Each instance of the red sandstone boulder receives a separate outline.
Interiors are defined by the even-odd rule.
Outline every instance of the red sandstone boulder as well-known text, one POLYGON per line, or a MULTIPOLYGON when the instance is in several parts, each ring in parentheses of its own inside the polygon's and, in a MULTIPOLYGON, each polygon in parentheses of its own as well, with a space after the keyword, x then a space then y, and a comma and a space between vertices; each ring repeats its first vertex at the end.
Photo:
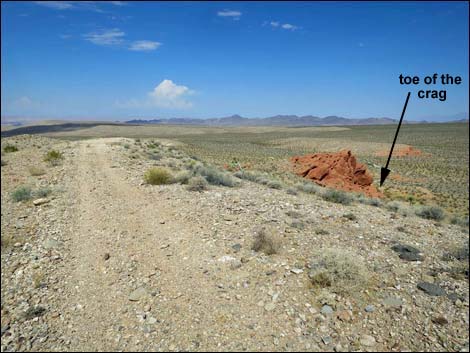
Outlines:
POLYGON ((308 155, 291 157, 294 172, 298 175, 308 179, 320 185, 346 191, 357 192, 361 192, 370 197, 382 197, 383 195, 372 185, 373 181, 373 177, 367 170, 365 165, 357 162, 356 158, 352 155, 351 151, 345 150, 335 153, 319 153, 308 155))

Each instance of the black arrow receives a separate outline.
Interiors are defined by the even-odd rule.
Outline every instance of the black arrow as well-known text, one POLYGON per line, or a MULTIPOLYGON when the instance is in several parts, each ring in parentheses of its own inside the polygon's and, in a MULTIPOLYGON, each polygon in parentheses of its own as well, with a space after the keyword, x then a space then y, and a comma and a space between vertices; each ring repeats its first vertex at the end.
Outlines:
POLYGON ((388 167, 393 151, 397 138, 402 122, 407 106, 410 96, 410 92, 408 92, 401 116, 396 132, 390 152, 388 158, 386 165, 386 166, 381 168, 381 173, 380 186, 382 186, 388 175, 389 175, 390 171, 388 167))

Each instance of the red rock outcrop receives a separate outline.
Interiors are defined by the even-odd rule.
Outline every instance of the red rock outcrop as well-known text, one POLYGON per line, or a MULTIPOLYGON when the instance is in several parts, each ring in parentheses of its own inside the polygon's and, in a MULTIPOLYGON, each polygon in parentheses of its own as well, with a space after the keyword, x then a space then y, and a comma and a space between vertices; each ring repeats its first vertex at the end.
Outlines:
POLYGON ((373 177, 368 171, 365 165, 357 162, 356 158, 352 155, 351 151, 343 150, 335 153, 318 153, 309 155, 292 157, 291 162, 295 173, 320 185, 346 191, 363 193, 370 197, 382 197, 383 195, 372 185, 373 181, 373 177))

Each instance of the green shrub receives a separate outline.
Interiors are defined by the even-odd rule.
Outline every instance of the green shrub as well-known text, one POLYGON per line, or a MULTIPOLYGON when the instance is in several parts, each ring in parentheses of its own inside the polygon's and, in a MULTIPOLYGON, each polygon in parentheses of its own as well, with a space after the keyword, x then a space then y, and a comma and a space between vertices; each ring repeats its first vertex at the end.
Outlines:
POLYGON ((189 191, 196 191, 201 192, 208 189, 208 183, 204 177, 200 176, 196 176, 189 179, 188 183, 187 188, 189 191))
POLYGON ((445 214, 443 210, 439 207, 437 206, 422 206, 416 210, 416 214, 420 217, 425 219, 429 219, 439 221, 443 220, 445 218, 445 214))
POLYGON ((170 184, 172 181, 172 176, 169 171, 163 168, 154 167, 146 171, 144 175, 144 180, 147 184, 154 185, 170 184))
POLYGON ((306 183, 300 183, 295 185, 295 186, 299 191, 310 194, 317 194, 321 193, 322 189, 322 187, 321 187, 316 184, 312 182, 308 182, 306 183))
POLYGON ((18 151, 18 148, 16 146, 8 144, 8 145, 5 146, 3 150, 5 153, 9 153, 18 151))
POLYGON ((288 189, 287 187, 286 193, 290 195, 297 195, 298 193, 298 192, 295 188, 289 187, 288 189))
POLYGON ((194 167, 194 172, 199 175, 204 176, 207 182, 212 185, 220 185, 224 186, 231 187, 235 186, 235 181, 232 176, 226 173, 219 171, 212 167, 204 166, 199 164, 194 167))
POLYGON ((276 180, 270 180, 267 184, 268 187, 274 189, 282 189, 282 185, 281 182, 280 182, 276 180))
POLYGON ((400 202, 396 201, 392 201, 386 204, 386 209, 393 212, 397 212, 404 207, 404 204, 400 202))
POLYGON ((380 199, 376 198, 369 198, 361 194, 357 197, 357 201, 360 203, 369 205, 373 206, 378 207, 382 206, 382 202, 380 199))
POLYGON ((46 197, 50 194, 51 194, 52 190, 51 189, 47 187, 44 187, 39 189, 34 192, 34 195, 39 198, 46 197))
POLYGON ((321 193, 322 198, 327 201, 333 202, 346 205, 350 204, 352 201, 352 197, 343 191, 331 189, 328 189, 321 193))
POLYGON ((464 216, 463 218, 461 217, 454 216, 450 219, 450 223, 456 225, 458 225, 464 227, 468 227, 469 225, 469 219, 467 215, 466 219, 464 216))
POLYGON ((44 161, 45 161, 54 166, 58 165, 64 158, 62 153, 58 151, 54 150, 50 150, 52 151, 48 151, 44 159, 44 161))
POLYGON ((183 171, 179 173, 174 177, 174 182, 182 184, 188 184, 189 181, 193 175, 191 172, 187 171, 183 171))
POLYGON ((13 200, 17 202, 24 201, 31 199, 33 195, 32 194, 31 188, 26 186, 21 186, 19 187, 13 191, 11 195, 13 200))

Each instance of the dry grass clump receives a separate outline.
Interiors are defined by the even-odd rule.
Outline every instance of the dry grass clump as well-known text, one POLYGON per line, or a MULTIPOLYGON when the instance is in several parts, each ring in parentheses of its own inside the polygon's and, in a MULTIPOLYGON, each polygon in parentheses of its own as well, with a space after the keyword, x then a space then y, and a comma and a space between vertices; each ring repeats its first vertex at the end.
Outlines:
POLYGON ((280 250, 280 238, 274 234, 274 231, 265 227, 259 229, 255 235, 253 243, 251 249, 257 252, 262 252, 268 255, 277 254, 280 250))
POLYGON ((187 188, 190 191, 196 191, 201 192, 208 189, 208 183, 204 177, 200 176, 196 176, 189 179, 188 183, 187 188))
POLYGON ((363 260, 356 254, 345 250, 332 248, 330 249, 322 249, 318 250, 314 253, 312 262, 310 264, 310 271, 309 275, 312 285, 323 288, 327 287, 333 292, 340 294, 344 294, 354 292, 359 292, 362 288, 366 288, 371 276, 363 260))
POLYGON ((169 184, 171 183, 173 179, 171 174, 167 169, 156 167, 152 168, 151 168, 145 172, 144 176, 144 180, 147 184, 154 185, 160 185, 169 184))

